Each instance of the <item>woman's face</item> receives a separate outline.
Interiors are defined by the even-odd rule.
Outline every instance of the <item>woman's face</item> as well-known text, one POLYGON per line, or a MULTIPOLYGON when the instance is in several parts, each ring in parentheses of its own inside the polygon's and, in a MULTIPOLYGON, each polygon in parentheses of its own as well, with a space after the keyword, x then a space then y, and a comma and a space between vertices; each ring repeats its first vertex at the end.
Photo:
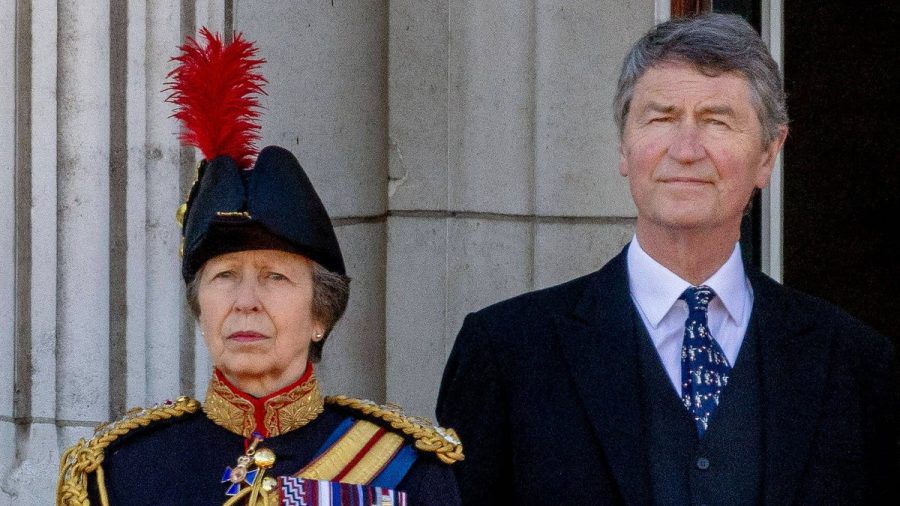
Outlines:
POLYGON ((198 286, 199 320, 204 338, 213 363, 235 386, 252 395, 262 396, 283 388, 299 378, 305 371, 310 343, 319 340, 324 329, 311 318, 311 305, 313 294, 312 263, 303 256, 277 250, 250 250, 216 256, 205 263, 198 286))

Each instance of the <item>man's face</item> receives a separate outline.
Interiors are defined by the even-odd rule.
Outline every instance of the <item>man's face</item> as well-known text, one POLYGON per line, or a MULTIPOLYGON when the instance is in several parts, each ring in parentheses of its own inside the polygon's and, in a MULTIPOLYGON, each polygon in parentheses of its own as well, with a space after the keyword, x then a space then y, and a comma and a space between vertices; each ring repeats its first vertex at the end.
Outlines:
POLYGON ((753 189, 767 186, 776 155, 786 137, 786 128, 766 147, 762 141, 762 128, 750 99, 750 90, 745 77, 735 73, 726 73, 713 77, 705 75, 689 64, 667 63, 650 69, 637 81, 621 143, 620 173, 628 178, 632 195, 638 210, 638 222, 664 233, 673 233, 704 230, 737 233, 743 213, 753 189))

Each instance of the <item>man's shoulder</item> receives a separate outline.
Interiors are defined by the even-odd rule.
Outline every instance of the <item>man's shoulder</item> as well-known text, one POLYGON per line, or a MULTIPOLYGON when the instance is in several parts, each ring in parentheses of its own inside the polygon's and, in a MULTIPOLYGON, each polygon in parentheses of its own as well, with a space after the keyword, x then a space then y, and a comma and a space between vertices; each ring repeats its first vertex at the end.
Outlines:
MULTIPOLYGON (((880 333, 869 325, 828 300, 801 291, 781 284, 757 272, 752 278, 757 304, 770 307, 777 306, 785 308, 783 313, 790 315, 794 319, 799 330, 814 336, 827 335, 835 346, 842 348, 852 347, 860 353, 867 355, 872 354, 886 356, 892 356, 894 352, 891 339, 880 333)), ((760 318, 778 318, 780 313, 773 311, 762 311, 760 318)), ((785 322, 772 321, 765 323, 778 325, 785 322)))
POLYGON ((522 320, 527 321, 538 318, 543 319, 568 313, 575 307, 587 291, 597 286, 601 281, 603 269, 553 286, 524 293, 519 295, 493 304, 473 313, 474 317, 481 321, 498 321, 513 322, 522 320))
MULTIPOLYGON (((514 338, 520 345, 531 336, 546 336, 553 332, 557 322, 570 318, 578 318, 579 313, 586 311, 592 312, 596 310, 602 311, 606 306, 595 307, 598 298, 604 292, 611 291, 616 293, 615 297, 627 297, 627 276, 624 254, 619 254, 598 270, 556 285, 528 292, 493 304, 469 314, 466 318, 459 336, 470 336, 479 342, 491 334, 502 341, 514 338)), ((609 292, 604 297, 609 298, 609 292)))

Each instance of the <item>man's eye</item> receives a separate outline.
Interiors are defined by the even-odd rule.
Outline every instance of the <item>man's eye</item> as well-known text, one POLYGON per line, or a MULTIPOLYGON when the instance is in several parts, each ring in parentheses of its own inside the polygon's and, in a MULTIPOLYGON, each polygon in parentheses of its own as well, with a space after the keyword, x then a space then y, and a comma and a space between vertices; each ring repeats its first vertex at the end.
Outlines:
POLYGON ((724 122, 715 118, 707 118, 706 120, 705 118, 705 123, 716 126, 729 126, 724 122))
POLYGON ((234 276, 234 272, 229 270, 225 271, 223 271, 219 272, 214 275, 213 279, 226 279, 231 278, 234 276))
POLYGON ((288 278, 282 274, 274 272, 270 272, 267 277, 272 280, 280 281, 283 280, 287 280, 288 278))

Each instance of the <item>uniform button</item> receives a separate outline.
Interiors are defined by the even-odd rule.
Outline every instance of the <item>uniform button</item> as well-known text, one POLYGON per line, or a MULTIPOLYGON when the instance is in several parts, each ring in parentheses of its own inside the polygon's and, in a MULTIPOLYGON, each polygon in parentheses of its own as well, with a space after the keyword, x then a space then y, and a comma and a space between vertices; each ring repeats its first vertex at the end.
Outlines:
POLYGON ((708 459, 704 457, 701 457, 697 459, 696 463, 696 467, 700 470, 706 470, 710 467, 710 463, 708 459))

